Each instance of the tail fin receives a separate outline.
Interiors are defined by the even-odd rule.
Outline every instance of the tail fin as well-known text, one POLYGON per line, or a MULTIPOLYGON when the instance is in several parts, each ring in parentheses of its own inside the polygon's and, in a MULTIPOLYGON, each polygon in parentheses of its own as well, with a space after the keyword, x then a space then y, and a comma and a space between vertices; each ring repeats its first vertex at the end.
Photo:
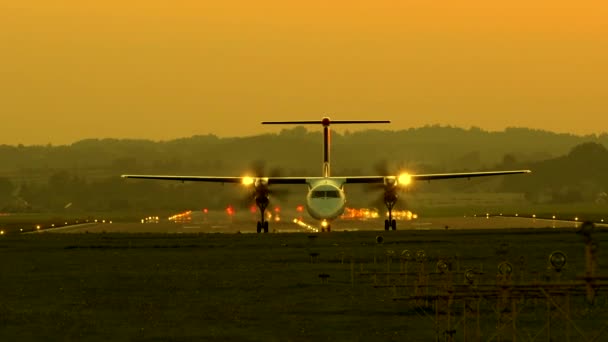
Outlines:
POLYGON ((265 121, 261 124, 295 124, 299 125, 310 124, 321 124, 323 127, 323 167, 322 171, 323 173, 323 177, 330 177, 330 140, 331 142, 329 124, 364 124, 387 123, 391 122, 387 120, 336 120, 332 121, 329 117, 323 117, 321 121, 316 120, 308 121, 265 121))

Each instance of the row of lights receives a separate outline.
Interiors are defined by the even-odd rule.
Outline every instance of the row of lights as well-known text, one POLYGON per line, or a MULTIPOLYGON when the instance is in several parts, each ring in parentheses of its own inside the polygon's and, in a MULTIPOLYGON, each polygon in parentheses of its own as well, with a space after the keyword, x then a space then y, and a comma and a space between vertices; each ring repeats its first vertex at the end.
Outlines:
MULTIPOLYGON (((490 213, 486 213, 485 215, 488 220, 491 215, 490 213)), ((533 214, 530 216, 534 219, 538 218, 536 214, 533 214)), ((577 215, 575 218, 574 216, 574 221, 579 221, 579 217, 577 215)), ((556 215, 552 215, 552 219, 555 220, 557 219, 556 215)), ((513 216, 518 217, 519 217, 519 213, 518 215, 517 213, 513 216)), ((601 219, 600 222, 603 223, 604 223, 604 219, 601 219)), ((474 214, 473 217, 477 217, 477 214, 474 214)), ((500 212, 499 216, 503 216, 502 212, 501 214, 500 212)), ((465 215, 464 217, 466 218, 467 216, 465 215)))
MULTIPOLYGON (((159 217, 157 216, 150 216, 143 219, 141 219, 141 223, 158 223, 159 221, 159 217)), ((172 218, 175 219, 174 217, 168 219, 171 220, 172 218)))
POLYGON ((296 218, 292 221, 299 226, 304 228, 313 232, 319 232, 319 229, 309 225, 304 222, 303 221, 296 218))
MULTIPOLYGON (((91 222, 97 223, 101 223, 105 224, 106 223, 112 224, 113 222, 114 221, 104 219, 100 220, 96 219, 91 222)), ((38 225, 35 225, 35 231, 45 230, 44 229, 43 225, 40 224, 36 224, 38 225)), ((56 228, 56 224, 53 223, 48 227, 49 229, 56 228)), ((0 229, 0 235, 5 235, 6 231, 2 229, 1 231, 0 229)), ((70 224, 68 221, 65 221, 63 226, 66 226, 70 224)), ((79 224, 80 222, 81 221, 77 220, 72 224, 79 224)), ((19 232, 24 232, 24 228, 19 228, 19 232)), ((90 220, 86 220, 82 222, 88 223, 91 221, 90 220)))
MULTIPOLYGON (((95 219, 91 221, 87 219, 83 222, 88 223, 95 223, 112 224, 113 222, 112 220, 100 219, 102 220, 96 219, 95 219)), ((44 230, 43 226, 39 224, 38 223, 35 227, 36 231, 44 230)), ((56 228, 56 227, 55 223, 51 224, 49 228, 52 229, 52 228, 56 228)), ((63 226, 66 226, 70 224, 68 221, 65 221, 63 226)), ((72 224, 80 224, 80 223, 79 219, 72 224)), ((25 230, 22 228, 20 228, 20 232, 22 232, 25 230)))

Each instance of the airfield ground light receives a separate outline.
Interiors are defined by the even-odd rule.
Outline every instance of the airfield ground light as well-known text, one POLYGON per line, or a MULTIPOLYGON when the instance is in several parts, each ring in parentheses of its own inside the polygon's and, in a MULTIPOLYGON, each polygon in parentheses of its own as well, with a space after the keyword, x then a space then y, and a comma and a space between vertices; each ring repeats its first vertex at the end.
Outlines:
MULTIPOLYGON (((422 298, 423 296, 427 296, 428 294, 429 274, 426 272, 426 260, 427 258, 425 250, 418 250, 415 254, 415 259, 418 265, 417 279, 416 280, 414 290, 414 295, 418 298, 422 298)), ((417 299, 417 305, 421 307, 428 307, 429 303, 427 297, 423 300, 417 299)))
POLYGON ((591 241, 586 244, 586 275, 585 275, 587 291, 587 299, 589 303, 594 303, 595 299, 596 291, 599 286, 596 283, 597 254, 598 250, 598 245, 595 241, 591 241))
POLYGON ((351 256, 350 266, 351 278, 351 287, 354 287, 355 275, 355 258, 352 254, 351 256))
POLYGON ((410 251, 406 249, 407 250, 403 250, 400 255, 401 267, 400 272, 406 272, 407 268, 407 263, 412 260, 412 256, 410 251))
POLYGON ((412 260, 412 256, 410 251, 406 249, 407 250, 403 250, 401 254, 401 260, 403 260, 405 262, 412 260))
POLYGON ((512 340, 516 340, 516 332, 517 302, 513 295, 512 296, 513 288, 512 277, 513 267, 511 263, 507 261, 503 261, 498 265, 497 270, 496 282, 498 294, 496 305, 497 311, 499 313, 497 325, 497 333, 502 334, 508 332, 510 327, 512 335, 512 340))
POLYGON ((549 269, 553 271, 552 278, 556 281, 560 280, 562 272, 566 265, 567 258, 564 252, 559 251, 555 251, 550 254, 548 259, 549 269))
POLYGON ((418 250, 416 253, 415 257, 417 262, 422 263, 426 261, 426 254, 424 250, 418 250))
POLYGON ((412 256, 410 251, 408 250, 404 250, 401 252, 400 259, 401 263, 400 268, 400 272, 404 274, 404 285, 407 286, 408 282, 408 262, 412 260, 412 256))
POLYGON ((437 271, 437 272, 441 274, 444 274, 448 272, 450 267, 448 263, 445 259, 441 259, 439 260, 438 261, 436 265, 437 271))
POLYGON ((523 283, 524 282, 526 266, 526 261, 524 256, 522 254, 518 260, 517 265, 519 269, 520 272, 519 277, 519 281, 523 283))
POLYGON ((327 283, 328 281, 328 277, 329 279, 330 275, 325 273, 322 273, 317 276, 321 279, 322 284, 323 283, 327 283))
POLYGON ((566 254, 560 251, 555 251, 550 254, 549 259, 549 264, 551 268, 557 272, 561 272, 564 268, 566 264, 567 260, 566 254))
POLYGON ((597 286, 595 282, 597 262, 597 256, 598 246, 593 238, 593 234, 595 230, 595 224, 590 221, 585 221, 581 226, 577 233, 583 236, 583 240, 585 244, 585 274, 584 278, 586 285, 586 298, 589 303, 594 303, 595 299, 596 291, 597 286))
POLYGON ((392 259, 395 255, 395 251, 391 249, 390 249, 386 251, 386 280, 387 286, 390 282, 390 276, 392 259))
POLYGON ((453 327, 453 318, 454 312, 453 308, 454 302, 454 290, 452 282, 452 276, 450 262, 446 259, 441 258, 437 261, 436 268, 439 275, 439 282, 436 288, 437 291, 433 298, 435 306, 435 320, 438 332, 442 332, 446 341, 453 341, 453 338, 456 331, 453 327))
POLYGON ((477 280, 477 278, 478 272, 473 269, 467 269, 464 274, 464 279, 466 284, 470 286, 474 286, 477 280))
POLYGON ((462 299, 463 306, 462 317, 462 329, 464 341, 479 341, 481 334, 480 322, 481 320, 480 312, 481 298, 476 295, 470 295, 476 292, 476 289, 480 272, 473 268, 471 268, 464 271, 464 279, 465 285, 468 285, 468 289, 465 290, 469 295, 465 295, 462 299))
POLYGON ((513 268, 512 264, 506 261, 502 261, 498 266, 497 271, 498 269, 497 279, 500 283, 505 284, 510 283, 512 274, 513 268))
POLYGON ((309 254, 310 258, 310 263, 313 264, 311 263, 316 263, 318 261, 319 253, 317 252, 310 252, 309 254))

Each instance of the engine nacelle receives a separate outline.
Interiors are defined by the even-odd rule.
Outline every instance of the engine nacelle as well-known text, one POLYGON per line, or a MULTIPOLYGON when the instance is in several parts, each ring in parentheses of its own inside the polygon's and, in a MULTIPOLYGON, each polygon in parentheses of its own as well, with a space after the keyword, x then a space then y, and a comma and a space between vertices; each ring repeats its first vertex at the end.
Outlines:
POLYGON ((261 189, 267 189, 268 187, 268 178, 255 178, 253 182, 253 184, 256 189, 256 190, 261 189))
POLYGON ((388 176, 384 178, 384 194, 383 199, 385 203, 394 203, 397 201, 398 195, 398 182, 397 177, 392 176, 388 176))

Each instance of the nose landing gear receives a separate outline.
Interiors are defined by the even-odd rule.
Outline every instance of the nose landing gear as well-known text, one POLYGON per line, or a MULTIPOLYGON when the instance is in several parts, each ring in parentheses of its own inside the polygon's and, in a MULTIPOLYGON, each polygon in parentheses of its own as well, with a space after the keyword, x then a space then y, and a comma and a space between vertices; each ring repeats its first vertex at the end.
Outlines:
POLYGON ((331 232, 331 226, 329 222, 325 220, 321 222, 321 223, 322 232, 331 232))

